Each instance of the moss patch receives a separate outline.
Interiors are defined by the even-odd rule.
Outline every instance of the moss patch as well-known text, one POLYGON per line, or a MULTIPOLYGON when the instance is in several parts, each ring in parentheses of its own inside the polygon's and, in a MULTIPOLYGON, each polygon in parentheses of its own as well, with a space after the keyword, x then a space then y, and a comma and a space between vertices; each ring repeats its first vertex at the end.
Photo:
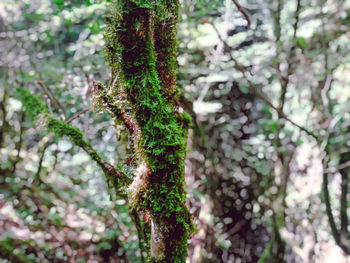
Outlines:
POLYGON ((42 103, 40 98, 32 94, 27 90, 23 88, 17 88, 16 91, 17 99, 18 97, 21 101, 25 109, 26 113, 34 119, 39 118, 37 117, 41 114, 47 114, 49 113, 47 107, 43 104, 42 103))
POLYGON ((78 129, 62 121, 56 119, 50 116, 47 116, 46 121, 46 126, 48 131, 54 133, 60 137, 66 136, 72 141, 74 145, 82 147, 85 142, 83 139, 83 133, 78 129))

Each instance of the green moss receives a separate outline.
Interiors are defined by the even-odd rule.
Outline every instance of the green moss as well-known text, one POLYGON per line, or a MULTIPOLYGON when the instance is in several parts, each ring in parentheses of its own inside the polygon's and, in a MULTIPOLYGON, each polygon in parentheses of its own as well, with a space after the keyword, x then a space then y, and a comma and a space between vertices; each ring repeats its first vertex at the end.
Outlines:
POLYGON ((33 118, 37 120, 39 116, 41 116, 40 120, 47 130, 48 131, 53 133, 59 137, 63 137, 65 136, 69 138, 75 146, 78 146, 84 149, 87 154, 101 167, 106 177, 108 184, 112 186, 119 193, 121 193, 120 189, 126 185, 130 183, 129 178, 125 178, 121 179, 116 173, 115 169, 103 161, 101 157, 93 148, 90 143, 83 139, 83 133, 78 129, 63 121, 56 119, 50 115, 47 108, 43 105, 38 97, 32 94, 28 91, 18 87, 17 92, 17 97, 21 100, 26 112, 33 118))
POLYGON ((105 33, 107 57, 113 72, 118 71, 122 76, 125 83, 124 90, 132 104, 134 115, 141 129, 141 139, 139 143, 139 150, 144 152, 152 173, 149 179, 149 187, 146 194, 137 203, 135 209, 150 211, 153 218, 160 218, 165 222, 169 232, 178 236, 169 236, 166 241, 166 262, 184 262, 187 254, 187 240, 193 228, 190 216, 185 206, 184 173, 184 163, 186 152, 187 128, 191 121, 190 117, 186 114, 179 115, 176 111, 171 97, 176 91, 175 77, 177 69, 176 57, 177 53, 176 31, 177 15, 179 5, 178 1, 118 1, 116 9, 120 10, 122 18, 118 20, 109 21, 105 33))
POLYGON ((50 116, 46 116, 46 127, 48 131, 54 133, 60 137, 67 136, 71 140, 73 144, 80 147, 84 149, 86 153, 90 155, 91 159, 97 162, 97 163, 103 170, 106 177, 107 181, 116 191, 120 191, 121 186, 122 187, 129 182, 122 180, 117 176, 114 177, 112 167, 107 166, 107 164, 103 161, 101 157, 93 148, 90 143, 83 139, 83 133, 78 129, 70 125, 63 121, 58 120, 50 116))
POLYGON ((188 127, 192 126, 192 119, 190 115, 188 113, 184 112, 181 114, 181 115, 184 125, 188 127))
MULTIPOLYGON (((129 2, 133 2, 136 7, 144 9, 149 9, 155 11, 156 17, 163 20, 173 15, 174 11, 178 9, 178 1, 166 0, 132 0, 129 2)), ((128 9, 124 9, 125 12, 128 9)))
POLYGON ((25 109, 26 113, 34 119, 35 119, 41 114, 48 114, 48 110, 46 106, 45 105, 41 103, 41 99, 36 96, 32 94, 27 90, 23 88, 17 88, 16 90, 16 94, 17 96, 21 101, 25 109))
MULTIPOLYGON (((40 116, 42 116, 42 120, 44 124, 48 131, 54 133, 60 137, 66 136, 69 137, 74 144, 81 147, 85 144, 89 144, 83 140, 83 136, 82 132, 78 129, 63 121, 58 120, 49 115, 49 111, 45 105, 41 103, 41 99, 37 96, 31 93, 27 90, 22 88, 17 88, 16 93, 17 91, 17 96, 21 101, 25 109, 26 113, 36 120, 40 116)), ((91 152, 92 156, 97 153, 91 152)))
POLYGON ((79 129, 75 128, 63 121, 58 120, 50 116, 47 116, 46 120, 46 124, 47 130, 54 133, 60 137, 66 136, 76 145, 81 147, 86 143, 83 139, 83 134, 79 129))
POLYGON ((16 245, 14 244, 16 240, 9 238, 3 239, 5 240, 0 241, 0 258, 6 259, 14 263, 28 263, 35 262, 27 257, 25 254, 19 251, 18 246, 14 246, 16 245))

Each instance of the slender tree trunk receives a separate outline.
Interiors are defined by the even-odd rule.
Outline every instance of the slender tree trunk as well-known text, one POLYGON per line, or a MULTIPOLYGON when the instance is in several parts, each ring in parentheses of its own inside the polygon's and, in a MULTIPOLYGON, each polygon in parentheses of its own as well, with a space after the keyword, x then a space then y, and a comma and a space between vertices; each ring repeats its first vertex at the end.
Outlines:
POLYGON ((112 82, 104 94, 114 94, 103 102, 107 107, 115 109, 117 115, 123 120, 129 131, 132 139, 134 159, 138 166, 132 183, 129 187, 129 202, 132 209, 143 215, 144 219, 151 229, 150 234, 150 250, 151 262, 185 262, 187 251, 187 241, 192 230, 191 218, 185 204, 184 175, 184 163, 186 152, 187 130, 191 120, 178 105, 178 94, 175 80, 177 68, 177 45, 176 38, 178 18, 179 1, 175 0, 150 1, 142 0, 123 0, 112 4, 111 13, 107 18, 107 25, 105 33, 107 58, 112 70, 112 82), (119 101, 125 96, 125 101, 119 101))

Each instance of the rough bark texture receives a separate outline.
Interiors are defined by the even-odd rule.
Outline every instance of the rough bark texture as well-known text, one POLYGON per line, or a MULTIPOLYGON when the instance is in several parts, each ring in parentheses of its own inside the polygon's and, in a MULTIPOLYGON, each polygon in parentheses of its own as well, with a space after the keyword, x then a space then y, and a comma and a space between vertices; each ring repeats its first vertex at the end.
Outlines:
POLYGON ((129 199, 131 208, 143 215, 149 215, 150 233, 150 248, 151 262, 185 262, 187 251, 187 241, 192 228, 191 218, 185 204, 184 175, 184 163, 186 152, 187 130, 191 120, 186 113, 180 113, 177 104, 176 73, 177 65, 176 61, 177 49, 176 35, 177 29, 179 2, 175 0, 151 1, 137 1, 126 0, 113 3, 112 11, 107 18, 107 25, 105 33, 107 58, 113 74, 113 83, 107 89, 107 93, 119 92, 126 95, 126 100, 130 108, 127 110, 139 129, 139 137, 134 142, 134 148, 135 161, 138 165, 133 182, 129 187, 129 199))

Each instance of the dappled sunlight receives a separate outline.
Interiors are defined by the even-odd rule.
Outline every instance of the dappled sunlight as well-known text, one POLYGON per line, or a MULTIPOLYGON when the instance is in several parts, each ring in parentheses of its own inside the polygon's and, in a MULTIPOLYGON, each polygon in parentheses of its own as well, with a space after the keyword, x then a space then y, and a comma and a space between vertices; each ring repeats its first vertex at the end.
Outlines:
POLYGON ((336 0, 304 1, 169 0, 163 1, 133 0, 114 1, 106 0, 66 1, 0 0, 0 262, 89 262, 142 263, 153 257, 153 261, 166 262, 165 257, 184 263, 187 249, 186 263, 268 263, 291 262, 340 263, 350 262, 349 192, 350 152, 350 123, 349 2, 336 0), (177 14, 177 3, 181 4, 179 20, 177 14))

